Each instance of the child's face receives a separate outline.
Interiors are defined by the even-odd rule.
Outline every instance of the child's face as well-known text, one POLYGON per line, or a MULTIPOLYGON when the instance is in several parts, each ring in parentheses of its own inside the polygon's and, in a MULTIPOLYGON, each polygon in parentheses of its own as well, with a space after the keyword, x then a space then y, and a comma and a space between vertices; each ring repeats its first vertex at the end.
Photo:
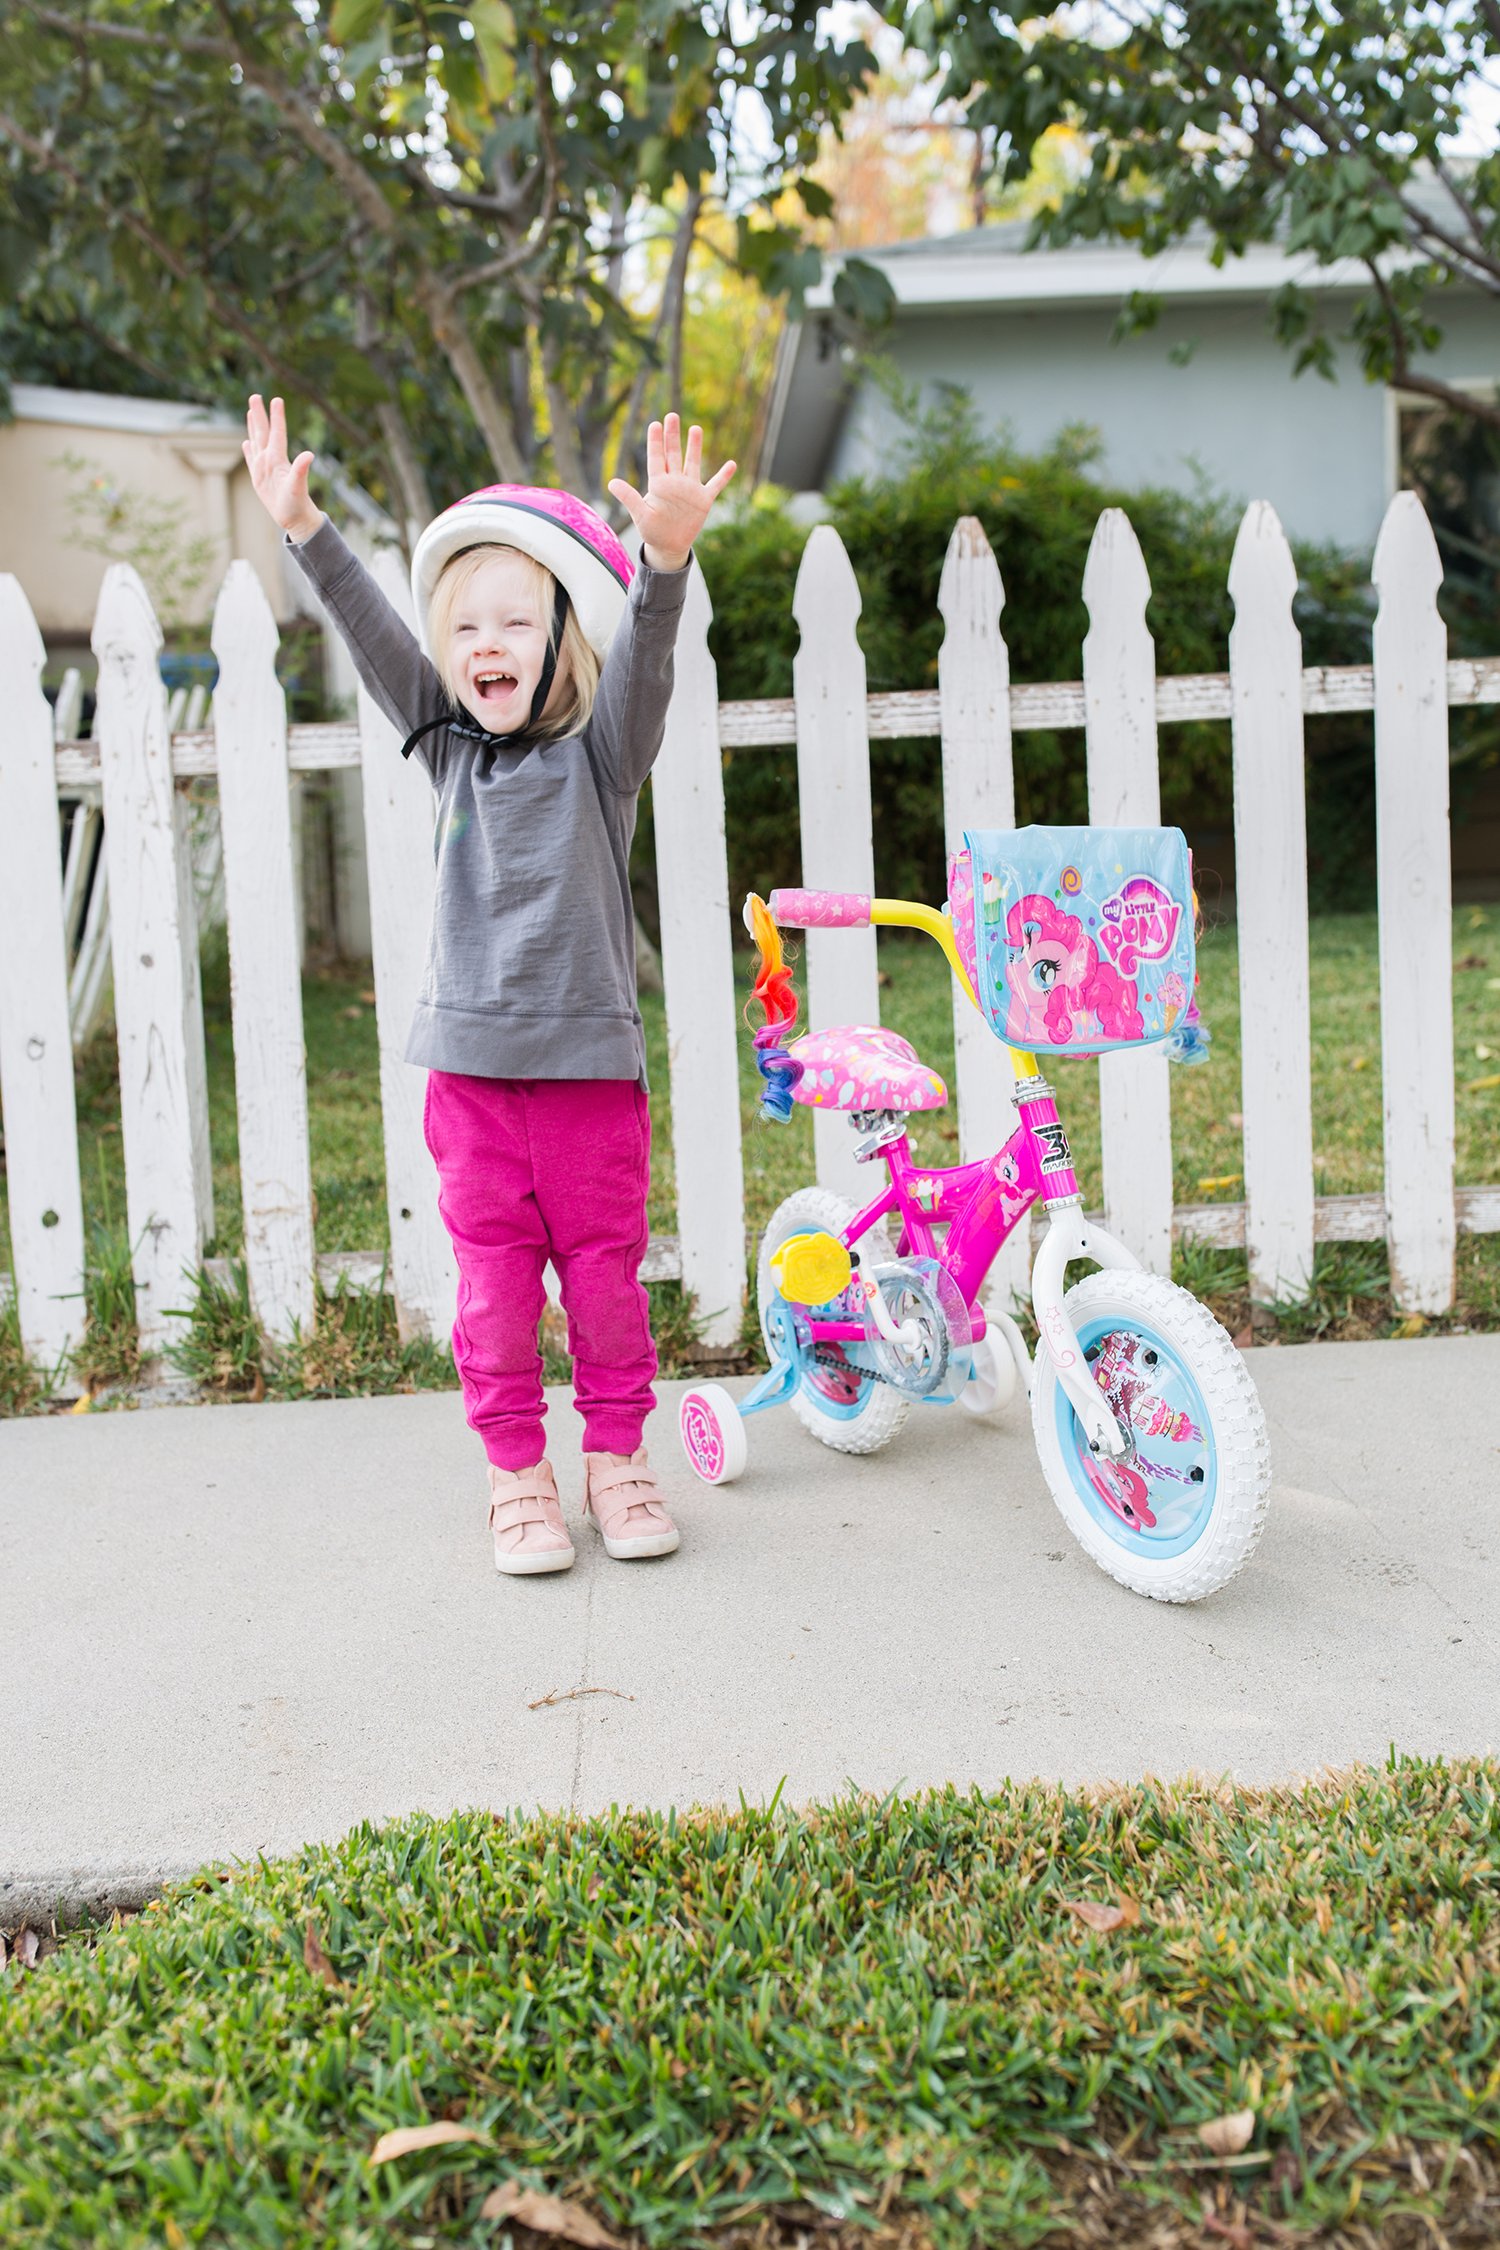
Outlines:
MULTIPOLYGON (((498 554, 479 565, 470 578, 454 614, 450 660, 460 702, 491 733, 515 732, 526 723, 545 659, 550 618, 539 606, 531 587, 531 573, 518 555, 498 554)), ((545 708, 550 709, 563 684, 564 664, 561 660, 545 708)))

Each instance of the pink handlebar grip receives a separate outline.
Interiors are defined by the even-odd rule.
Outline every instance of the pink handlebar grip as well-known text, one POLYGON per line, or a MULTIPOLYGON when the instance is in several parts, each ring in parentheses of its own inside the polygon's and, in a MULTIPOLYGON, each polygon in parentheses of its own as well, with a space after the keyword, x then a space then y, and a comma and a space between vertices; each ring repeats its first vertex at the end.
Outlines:
POLYGON ((793 928, 862 928, 871 925, 871 896, 789 888, 772 890, 768 901, 769 911, 778 926, 793 928))

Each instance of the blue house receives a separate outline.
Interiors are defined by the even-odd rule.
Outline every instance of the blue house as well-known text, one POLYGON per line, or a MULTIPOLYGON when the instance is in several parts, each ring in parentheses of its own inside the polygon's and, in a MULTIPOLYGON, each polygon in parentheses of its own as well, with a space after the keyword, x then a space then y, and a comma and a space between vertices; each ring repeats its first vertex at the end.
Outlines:
MULTIPOLYGON (((1321 268, 1267 244, 1215 268, 1204 244, 1189 242, 1149 261, 1132 246, 1096 243, 1026 251, 1029 222, 1020 221, 864 253, 887 274, 897 297, 893 324, 875 343, 906 385, 930 396, 944 382, 967 390, 983 424, 1003 428, 1023 451, 1043 451, 1067 425, 1089 425, 1101 440, 1100 476, 1123 487, 1208 485, 1234 498, 1270 500, 1291 535, 1368 553, 1398 481, 1405 416, 1431 413, 1430 402, 1366 380, 1350 347, 1337 345, 1338 381, 1292 374, 1292 359, 1270 334, 1271 297, 1291 279, 1302 283, 1331 336, 1369 277, 1357 263, 1321 268), (1160 318, 1151 329, 1112 342, 1122 305, 1138 289, 1161 299, 1160 318)), ((833 309, 826 283, 783 337, 760 466, 763 478, 806 493, 889 462, 900 433, 896 408, 862 365, 857 341, 833 309)), ((1500 381, 1500 307, 1492 297, 1454 287, 1441 294, 1442 347, 1423 365, 1455 387, 1494 391, 1500 381)))

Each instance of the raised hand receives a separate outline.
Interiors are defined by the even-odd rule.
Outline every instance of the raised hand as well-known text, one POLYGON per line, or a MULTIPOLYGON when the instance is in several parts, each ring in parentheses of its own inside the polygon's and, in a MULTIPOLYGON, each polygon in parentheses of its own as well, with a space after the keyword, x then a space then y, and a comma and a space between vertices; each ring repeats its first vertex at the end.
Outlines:
POLYGON ((684 449, 679 415, 672 413, 662 422, 651 422, 647 437, 647 487, 644 496, 622 478, 611 479, 607 489, 630 514, 642 538, 644 559, 650 567, 663 571, 683 568, 717 498, 735 473, 736 463, 728 462, 705 483, 701 475, 702 431, 696 424, 689 429, 684 449))
POLYGON ((242 447, 256 494, 275 522, 300 545, 324 522, 323 514, 309 498, 308 479, 315 455, 309 450, 289 461, 284 403, 278 396, 271 399, 269 416, 260 394, 252 394, 247 409, 247 437, 242 447))

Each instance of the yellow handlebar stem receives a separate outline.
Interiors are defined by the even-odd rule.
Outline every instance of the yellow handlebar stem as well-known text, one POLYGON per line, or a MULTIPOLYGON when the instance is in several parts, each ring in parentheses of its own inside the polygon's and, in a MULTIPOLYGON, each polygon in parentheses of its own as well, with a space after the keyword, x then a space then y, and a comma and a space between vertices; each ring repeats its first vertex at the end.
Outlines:
MULTIPOLYGON (((950 917, 924 903, 893 899, 871 898, 870 917, 872 925, 913 928, 931 937, 941 947, 960 986, 972 1005, 978 1010, 979 1004, 966 968, 958 952, 950 917)), ((1014 1072, 1018 1080, 1040 1075, 1034 1054, 1011 1047, 1009 1053, 1014 1072)))
POLYGON ((909 927, 929 935, 944 951, 954 974, 971 1003, 978 1007, 977 998, 963 962, 958 952, 950 918, 929 905, 904 900, 872 898, 870 904, 871 925, 909 927))

